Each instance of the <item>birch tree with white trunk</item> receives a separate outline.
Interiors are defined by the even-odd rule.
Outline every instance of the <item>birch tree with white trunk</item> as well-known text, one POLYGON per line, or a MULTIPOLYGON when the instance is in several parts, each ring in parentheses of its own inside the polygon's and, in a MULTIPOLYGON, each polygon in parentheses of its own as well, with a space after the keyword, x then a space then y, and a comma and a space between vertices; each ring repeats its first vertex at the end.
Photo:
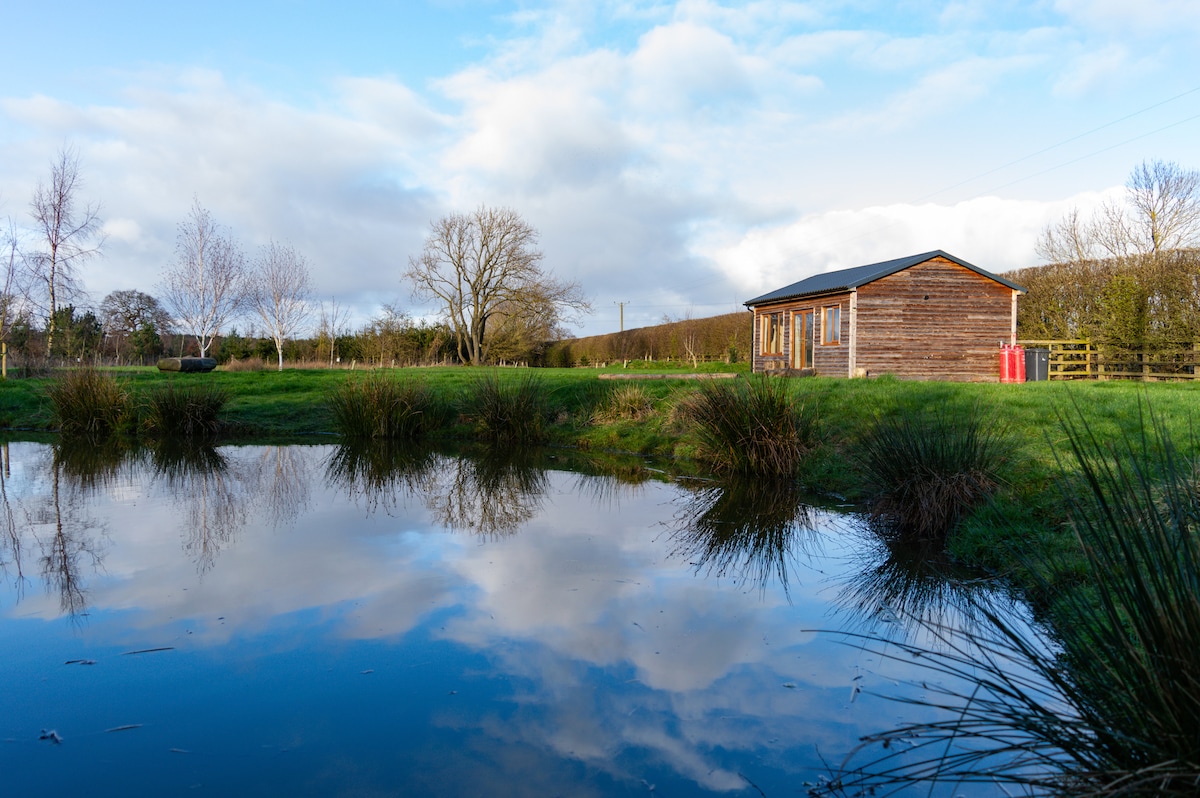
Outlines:
POLYGON ((295 335, 311 313, 311 279, 306 259, 291 246, 273 241, 261 249, 255 261, 250 281, 249 300, 276 346, 279 372, 283 370, 283 347, 286 340, 295 335))
POLYGON ((226 324, 236 317, 246 300, 247 276, 244 255, 229 231, 216 223, 209 212, 196 199, 187 219, 178 226, 175 263, 163 274, 161 294, 182 330, 196 338, 201 358, 205 357, 215 338, 226 324))

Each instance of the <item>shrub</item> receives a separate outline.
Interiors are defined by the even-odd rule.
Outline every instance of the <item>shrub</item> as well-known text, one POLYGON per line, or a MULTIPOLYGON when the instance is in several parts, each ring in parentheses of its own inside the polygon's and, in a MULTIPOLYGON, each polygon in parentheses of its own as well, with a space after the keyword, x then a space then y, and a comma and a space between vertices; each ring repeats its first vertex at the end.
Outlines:
POLYGON ((546 419, 550 409, 544 385, 530 372, 526 371, 516 378, 502 379, 497 371, 476 378, 467 390, 463 403, 463 412, 471 418, 480 436, 491 441, 514 443, 538 443, 544 438, 546 419))
POLYGON ((424 382, 404 377, 395 377, 384 371, 373 371, 362 377, 349 379, 334 392, 328 401, 335 427, 344 437, 355 439, 419 439, 434 425, 433 412, 435 408, 432 392, 424 382))
POLYGON ((69 371, 47 387, 46 392, 50 403, 53 421, 65 436, 103 437, 116 432, 127 417, 131 407, 130 397, 124 386, 111 376, 92 368, 82 368, 69 371))
MULTIPOLYGON (((1092 796, 1195 795, 1200 788, 1200 498, 1196 488, 1196 464, 1180 458, 1163 426, 1151 417, 1140 434, 1114 446, 1101 443, 1082 422, 1065 421, 1069 447, 1081 479, 1062 479, 1072 527, 1087 564, 1082 584, 1059 594, 1046 630, 1013 613, 983 608, 984 623, 966 632, 927 623, 923 627, 937 642, 931 647, 866 637, 859 644, 884 657, 910 662, 918 655, 932 672, 924 683, 929 693, 920 702, 947 710, 942 721, 914 724, 865 738, 864 746, 884 749, 873 761, 842 773, 831 785, 837 792, 913 784, 987 782, 1019 786, 1028 793, 1092 796)), ((1049 563, 1061 575, 1064 567, 1049 563)))
POLYGON ((678 409, 681 418, 692 426, 699 443, 698 455, 720 471, 752 475, 791 476, 801 460, 817 443, 816 404, 796 403, 790 383, 782 378, 752 377, 744 381, 716 380, 701 382, 696 392, 683 400, 678 409))
POLYGON ((877 421, 869 433, 858 442, 856 460, 869 488, 868 511, 873 522, 885 533, 915 540, 943 540, 965 514, 989 500, 1001 483, 1000 472, 1014 450, 1003 430, 976 410, 955 414, 946 410, 911 410, 877 421))
POLYGON ((637 421, 650 417, 654 412, 653 400, 643 386, 631 384, 616 387, 607 392, 600 406, 593 414, 593 421, 597 423, 613 422, 623 420, 637 421))
POLYGON ((143 398, 140 424, 142 433, 150 437, 201 438, 214 436, 221 428, 220 414, 229 400, 229 392, 208 382, 186 382, 176 379, 170 379, 165 386, 148 391, 143 398))

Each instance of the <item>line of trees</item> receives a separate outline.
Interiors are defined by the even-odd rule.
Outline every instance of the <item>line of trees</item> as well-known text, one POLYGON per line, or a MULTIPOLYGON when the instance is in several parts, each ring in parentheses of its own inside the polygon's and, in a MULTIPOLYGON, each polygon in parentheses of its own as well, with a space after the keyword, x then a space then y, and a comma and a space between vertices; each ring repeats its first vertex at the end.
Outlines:
POLYGON ((84 307, 78 269, 88 260, 99 255, 103 241, 100 205, 81 203, 82 179, 78 154, 64 146, 51 165, 49 183, 39 183, 30 202, 31 225, 23 230, 10 218, 0 232, 0 338, 28 360, 110 358, 144 362, 164 353, 271 358, 281 370, 286 356, 332 364, 345 360, 388 364, 457 361, 470 364, 533 361, 543 356, 547 341, 565 336, 564 321, 591 308, 578 285, 557 279, 542 267, 537 231, 512 209, 482 207, 470 214, 452 214, 433 222, 421 255, 411 258, 405 275, 417 298, 434 301, 441 309, 438 323, 418 323, 392 304, 355 332, 348 330, 348 311, 335 302, 315 307, 308 259, 290 244, 272 241, 248 259, 236 238, 195 198, 186 218, 178 226, 174 258, 163 271, 155 296, 135 289, 112 292, 95 310, 84 307), (250 319, 249 335, 238 335, 231 325, 250 319), (312 329, 311 339, 298 338, 312 329))
POLYGON ((1087 219, 1074 209, 1043 231, 1037 246, 1038 254, 1050 264, 1010 272, 1012 279, 1029 291, 1019 302, 1018 331, 1024 339, 1087 339, 1113 352, 1171 352, 1189 348, 1200 339, 1200 171, 1186 169, 1172 162, 1153 161, 1140 163, 1129 176, 1123 201, 1106 203, 1087 219))
POLYGON ((662 324, 602 335, 560 340, 549 345, 539 362, 545 365, 557 367, 588 366, 632 360, 668 360, 690 362, 694 365, 702 361, 716 361, 735 362, 748 360, 751 354, 752 324, 748 313, 741 312, 696 319, 688 317, 677 319, 665 317, 662 324))

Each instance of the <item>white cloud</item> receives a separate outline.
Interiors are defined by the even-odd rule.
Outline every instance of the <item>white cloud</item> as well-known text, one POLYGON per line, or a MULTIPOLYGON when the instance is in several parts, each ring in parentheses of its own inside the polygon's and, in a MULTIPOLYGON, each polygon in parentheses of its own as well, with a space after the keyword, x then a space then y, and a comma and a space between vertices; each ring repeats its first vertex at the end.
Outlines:
POLYGON ((1037 202, 984 197, 951 205, 895 205, 813 214, 786 224, 755 230, 720 249, 714 257, 720 269, 750 297, 800 280, 815 274, 941 249, 991 272, 1001 272, 1035 264, 1034 243, 1044 226, 1059 219, 1073 205, 1087 215, 1107 194, 1090 193, 1055 202, 1037 202))

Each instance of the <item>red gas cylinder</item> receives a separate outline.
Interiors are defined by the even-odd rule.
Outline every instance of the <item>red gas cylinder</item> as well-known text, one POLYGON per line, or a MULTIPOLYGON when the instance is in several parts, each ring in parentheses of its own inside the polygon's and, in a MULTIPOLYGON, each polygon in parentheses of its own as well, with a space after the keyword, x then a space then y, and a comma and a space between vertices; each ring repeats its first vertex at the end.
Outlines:
POLYGON ((1015 369, 1013 372, 1014 382, 1021 383, 1026 382, 1026 366, 1024 348, 1015 344, 1012 348, 1016 362, 1015 363, 1015 369))
POLYGON ((1001 344, 999 352, 1000 383, 1010 383, 1013 381, 1012 360, 1010 356, 1010 346, 1006 344, 1001 344))

